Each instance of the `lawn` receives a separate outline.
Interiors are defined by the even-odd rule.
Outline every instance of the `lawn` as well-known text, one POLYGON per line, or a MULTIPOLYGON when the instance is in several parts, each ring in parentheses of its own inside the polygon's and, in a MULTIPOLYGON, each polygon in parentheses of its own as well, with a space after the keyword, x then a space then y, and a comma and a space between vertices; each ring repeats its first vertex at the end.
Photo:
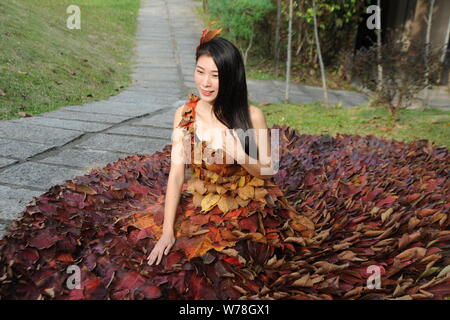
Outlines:
POLYGON ((290 104, 272 104, 259 107, 264 111, 269 127, 275 124, 291 126, 303 134, 326 135, 336 136, 336 132, 363 136, 371 134, 389 139, 393 139, 408 142, 415 140, 425 139, 435 143, 435 145, 450 149, 450 112, 433 108, 424 111, 416 110, 401 110, 399 114, 400 122, 392 123, 387 110, 382 108, 372 108, 367 106, 327 109, 319 104, 308 104, 304 105, 290 104))
POLYGON ((36 114, 53 110, 66 105, 79 105, 92 101, 103 100, 127 87, 131 81, 131 65, 137 25, 137 17, 140 4, 140 0, 79 0, 75 2, 67 0, 9 0, 0 2, 0 120, 18 118, 18 111, 36 114), (72 4, 79 5, 81 12, 81 30, 72 30, 67 28, 66 22, 70 14, 66 13, 67 7, 72 4))

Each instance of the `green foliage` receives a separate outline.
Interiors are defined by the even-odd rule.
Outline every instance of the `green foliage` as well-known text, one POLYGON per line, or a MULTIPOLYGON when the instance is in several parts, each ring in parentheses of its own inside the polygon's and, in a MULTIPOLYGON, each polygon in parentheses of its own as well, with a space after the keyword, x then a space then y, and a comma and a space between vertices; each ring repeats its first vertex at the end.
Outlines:
MULTIPOLYGON (((325 17, 333 22, 336 27, 340 28, 345 24, 351 22, 355 15, 360 14, 360 6, 357 6, 357 2, 367 2, 366 0, 362 1, 352 0, 316 0, 317 10, 316 14, 318 18, 325 17)), ((304 18, 308 23, 312 24, 313 20, 314 10, 311 5, 305 12, 298 11, 297 14, 300 17, 304 18)), ((322 29, 326 29, 327 26, 323 23, 318 26, 322 29)))
POLYGON ((208 12, 218 21, 220 26, 226 30, 226 36, 232 40, 248 40, 254 36, 255 30, 255 23, 263 20, 270 11, 275 8, 270 0, 210 0, 208 3, 208 12))

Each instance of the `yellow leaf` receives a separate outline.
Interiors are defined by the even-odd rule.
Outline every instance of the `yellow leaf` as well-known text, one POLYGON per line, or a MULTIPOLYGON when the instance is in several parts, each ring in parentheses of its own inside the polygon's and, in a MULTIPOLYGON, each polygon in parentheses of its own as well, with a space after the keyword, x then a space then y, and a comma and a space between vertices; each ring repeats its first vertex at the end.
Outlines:
POLYGON ((206 188, 208 193, 216 193, 217 189, 216 185, 211 183, 207 183, 209 184, 206 184, 206 188))
POLYGON ((220 198, 220 195, 216 194, 210 193, 203 198, 201 202, 202 211, 205 212, 206 212, 212 209, 218 202, 220 198))
POLYGON ((254 198, 254 187, 252 186, 246 185, 248 186, 238 188, 238 194, 243 200, 252 199, 254 198))
POLYGON ((265 188, 255 188, 255 200, 260 201, 266 203, 265 199, 264 199, 268 192, 265 188))
POLYGON ((83 184, 78 184, 80 185, 76 185, 76 191, 81 192, 83 192, 90 195, 94 195, 98 193, 94 190, 94 189, 87 185, 83 184))
POLYGON ((396 256, 395 259, 399 259, 401 260, 406 259, 404 260, 409 260, 414 258, 421 259, 425 256, 427 249, 420 247, 414 247, 412 248, 406 249, 406 250, 396 256))
POLYGON ((257 187, 263 186, 264 184, 264 180, 261 179, 256 177, 253 177, 251 181, 247 184, 249 185, 257 187))
POLYGON ((202 229, 204 230, 200 230, 195 232, 191 234, 191 236, 195 236, 204 234, 210 232, 210 230, 208 229, 202 229))
POLYGON ((226 193, 227 189, 219 185, 217 187, 216 185, 216 190, 218 194, 222 195, 222 194, 226 193))
POLYGON ((211 181, 212 183, 216 183, 217 181, 220 177, 217 173, 213 173, 212 178, 211 176, 211 181))
POLYGON ((383 223, 388 217, 389 219, 389 217, 393 211, 393 208, 390 208, 381 214, 381 219, 383 223))
POLYGON ((194 179, 196 180, 189 180, 187 184, 187 190, 192 192, 196 192, 202 195, 206 193, 207 189, 206 189, 203 181, 199 179, 194 179))
POLYGON ((252 241, 257 242, 266 243, 267 241, 267 240, 264 236, 264 235, 258 232, 254 232, 256 233, 249 233, 248 235, 251 239, 252 241))
POLYGON ((306 246, 306 243, 304 238, 300 237, 288 237, 283 241, 286 242, 293 242, 298 244, 302 246, 306 246))
POLYGON ((245 184, 245 176, 241 176, 238 182, 238 186, 241 187, 243 187, 245 184))
POLYGON ((201 207, 201 203, 204 197, 204 196, 196 192, 193 195, 193 202, 194 206, 199 207, 201 207))
POLYGON ((223 194, 218 202, 219 209, 224 213, 226 213, 233 210, 240 208, 239 207, 238 203, 235 198, 228 196, 224 195, 223 194))
POLYGON ((299 287, 313 287, 314 283, 311 279, 309 274, 310 273, 306 274, 299 279, 294 281, 292 284, 292 286, 299 287))
POLYGON ((237 202, 240 205, 238 206, 245 207, 246 207, 251 200, 251 199, 244 200, 240 197, 238 196, 235 198, 237 202))

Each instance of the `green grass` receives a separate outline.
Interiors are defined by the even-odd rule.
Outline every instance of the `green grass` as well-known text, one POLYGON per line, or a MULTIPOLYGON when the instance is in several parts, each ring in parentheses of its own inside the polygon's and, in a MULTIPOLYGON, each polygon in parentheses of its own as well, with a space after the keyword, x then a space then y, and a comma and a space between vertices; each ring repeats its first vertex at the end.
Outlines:
MULTIPOLYGON (((281 61, 279 65, 279 72, 278 77, 275 73, 275 69, 273 61, 270 59, 258 56, 249 55, 246 67, 246 76, 251 79, 262 80, 276 80, 284 82, 286 81, 286 62, 281 61)), ((303 66, 300 64, 294 61, 291 67, 291 76, 290 81, 292 84, 313 86, 316 87, 322 87, 322 78, 319 70, 315 70, 312 68, 303 66)), ((328 89, 337 90, 358 91, 352 84, 342 79, 336 71, 326 70, 327 83, 328 89)))
POLYGON ((53 110, 66 105, 77 105, 108 98, 129 85, 131 81, 131 66, 140 0, 79 0, 75 2, 68 0, 9 0, 0 2, 0 88, 4 93, 0 98, 0 119, 9 119, 18 118, 18 112, 37 114, 53 110), (67 28, 66 22, 69 15, 65 11, 70 4, 77 4, 81 10, 81 30, 71 30, 67 28))
POLYGON ((291 126, 303 134, 326 135, 334 136, 338 133, 364 136, 369 134, 390 139, 408 142, 415 140, 425 139, 435 143, 435 145, 450 149, 450 112, 433 108, 424 111, 414 110, 401 110, 399 114, 399 121, 393 123, 387 110, 382 108, 371 108, 366 106, 328 109, 319 104, 294 105, 290 104, 274 104, 259 107, 264 111, 269 127, 275 124, 291 126))

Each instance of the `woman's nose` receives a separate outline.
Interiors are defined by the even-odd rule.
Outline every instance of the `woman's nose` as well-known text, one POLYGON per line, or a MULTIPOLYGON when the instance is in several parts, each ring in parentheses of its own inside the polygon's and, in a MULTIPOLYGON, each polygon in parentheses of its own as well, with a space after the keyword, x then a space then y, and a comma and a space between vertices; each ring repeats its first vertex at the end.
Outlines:
POLYGON ((211 76, 208 75, 204 76, 203 81, 203 85, 205 86, 209 85, 211 81, 210 82, 210 77, 211 76))

